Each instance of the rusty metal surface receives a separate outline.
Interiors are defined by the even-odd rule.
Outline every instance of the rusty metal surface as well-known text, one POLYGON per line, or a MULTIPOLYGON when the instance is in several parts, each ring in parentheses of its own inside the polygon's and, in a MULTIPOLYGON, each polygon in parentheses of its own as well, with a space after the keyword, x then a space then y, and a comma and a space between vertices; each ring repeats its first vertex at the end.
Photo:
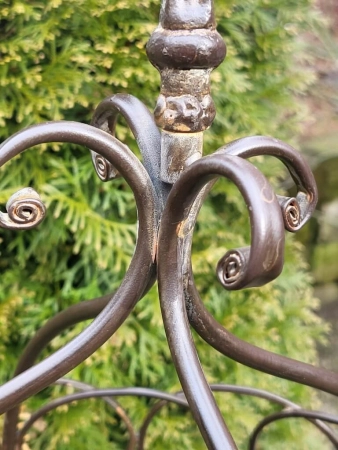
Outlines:
POLYGON ((202 157, 203 147, 203 132, 195 133, 181 133, 181 134, 164 131, 162 131, 161 140, 161 171, 160 175, 161 179, 166 181, 166 183, 174 184, 177 180, 185 168, 195 161, 202 157))
POLYGON ((223 40, 216 30, 212 2, 199 0, 191 2, 177 1, 163 2, 159 26, 152 35, 147 45, 147 53, 150 60, 160 72, 161 78, 161 90, 154 113, 157 125, 163 130, 171 132, 184 133, 194 133, 203 131, 210 126, 215 116, 215 107, 210 94, 210 72, 223 61, 226 53, 226 48, 223 40))
POLYGON ((172 145, 173 136, 169 140, 166 135, 162 140, 161 179, 167 183, 174 183, 188 162, 197 159, 201 153, 201 147, 196 148, 193 133, 204 132, 212 123, 216 114, 214 102, 210 94, 210 74, 223 60, 226 54, 226 46, 221 36, 216 30, 216 26, 212 1, 196 0, 174 0, 163 2, 160 15, 160 22, 158 28, 153 32, 147 45, 147 52, 150 62, 160 71, 161 81, 161 90, 154 113, 156 123, 161 129, 163 133, 168 132, 176 134, 176 145, 185 151, 174 152, 172 145), (192 145, 187 145, 187 134, 192 134, 190 141, 192 145))
MULTIPOLYGON (((278 420, 290 417, 304 417, 325 434, 333 445, 338 449, 338 436, 325 422, 338 424, 338 417, 320 412, 308 411, 278 395, 247 387, 224 385, 209 385, 204 375, 190 330, 191 325, 202 338, 221 353, 254 369, 338 395, 338 374, 278 355, 257 347, 232 335, 207 311, 195 286, 191 263, 191 249, 194 227, 203 201, 219 177, 225 177, 234 183, 245 200, 251 227, 251 243, 248 247, 229 250, 218 262, 216 274, 223 287, 229 291, 264 285, 278 276, 283 268, 285 230, 296 232, 307 222, 315 208, 318 196, 314 178, 304 158, 287 144, 269 137, 255 136, 237 140, 222 147, 211 156, 202 157, 204 130, 210 126, 215 114, 214 104, 210 95, 210 73, 225 57, 225 44, 216 30, 212 0, 165 0, 162 5, 159 26, 151 36, 147 49, 148 57, 161 74, 162 86, 154 115, 135 97, 125 94, 117 94, 102 101, 95 110, 91 126, 72 122, 52 122, 31 127, 16 134, 0 145, 0 166, 22 152, 37 144, 51 142, 68 142, 83 145, 90 149, 95 170, 102 181, 109 181, 118 176, 124 177, 134 194, 138 215, 138 235, 134 255, 124 279, 115 293, 74 305, 48 320, 27 345, 19 361, 12 380, 0 387, 0 413, 6 413, 2 450, 19 450, 25 434, 36 420, 59 406, 87 398, 102 398, 124 423, 129 434, 128 450, 143 450, 149 425, 158 412, 169 402, 190 409, 208 449, 233 450, 237 448, 213 395, 214 391, 256 396, 276 403, 285 409, 263 419, 252 432, 249 444, 251 450, 258 449, 258 437, 265 426, 278 420), (157 279, 164 326, 173 361, 183 388, 182 392, 170 394, 153 389, 137 387, 102 389, 62 377, 98 349, 123 323, 135 306, 157 279), (297 188, 296 197, 287 197, 276 194, 263 174, 246 159, 259 155, 278 157, 286 166, 297 188), (73 387, 76 392, 48 403, 32 415, 19 431, 18 424, 20 403, 53 383, 73 387), (95 319, 76 338, 44 360, 34 365, 40 353, 52 339, 72 325, 88 319, 95 319), (151 405, 139 429, 134 426, 128 414, 115 398, 124 396, 143 396, 160 400, 151 405), (133 133, 143 159, 143 165, 130 150, 114 136, 118 115, 122 115, 133 133)), ((37 192, 28 187, 14 194, 7 203, 7 213, 0 212, 0 227, 20 230, 34 227, 43 220, 47 211, 37 192)))

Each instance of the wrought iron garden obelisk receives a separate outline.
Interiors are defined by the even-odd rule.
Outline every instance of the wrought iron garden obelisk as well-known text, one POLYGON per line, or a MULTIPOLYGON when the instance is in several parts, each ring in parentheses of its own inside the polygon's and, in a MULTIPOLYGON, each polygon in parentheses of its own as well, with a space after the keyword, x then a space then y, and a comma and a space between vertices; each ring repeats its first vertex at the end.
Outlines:
MULTIPOLYGON (((197 215, 204 199, 217 178, 226 177, 235 183, 246 202, 251 224, 251 246, 228 251, 217 264, 217 277, 225 289, 231 290, 262 285, 277 277, 283 268, 284 230, 297 231, 308 220, 316 205, 317 191, 313 176, 305 160, 291 147, 275 139, 261 136, 246 138, 227 144, 210 156, 203 157, 203 132, 211 125, 215 115, 215 108, 210 91, 210 74, 224 59, 226 51, 224 42, 216 29, 212 0, 163 0, 159 25, 152 35, 147 46, 148 58, 161 74, 161 89, 153 116, 140 101, 131 95, 117 94, 102 101, 95 110, 91 125, 65 121, 40 124, 21 131, 4 142, 0 148, 0 166, 33 145, 54 141, 80 144, 89 147, 96 172, 102 181, 108 181, 118 176, 124 177, 134 193, 138 214, 138 238, 131 264, 119 288, 114 294, 74 305, 46 322, 27 346, 18 364, 14 378, 0 388, 0 413, 6 413, 2 450, 21 449, 24 435, 37 418, 60 405, 90 397, 102 397, 125 423, 130 435, 128 449, 142 449, 148 424, 161 406, 156 403, 146 418, 139 433, 135 431, 126 413, 112 397, 127 395, 141 395, 174 402, 190 409, 208 448, 221 450, 237 448, 214 399, 213 390, 237 392, 269 399, 287 407, 288 411, 267 419, 258 426, 249 443, 254 450, 258 434, 265 424, 289 415, 309 418, 338 447, 338 439, 330 428, 318 419, 337 423, 337 418, 326 414, 306 411, 278 396, 254 389, 223 385, 209 386, 201 367, 190 330, 191 325, 200 336, 219 352, 241 363, 261 371, 311 386, 338 395, 338 378, 337 374, 263 350, 237 338, 220 325, 205 308, 194 283, 191 265, 191 242, 197 215), (164 325, 172 357, 185 395, 173 395, 145 388, 96 389, 85 384, 61 378, 93 353, 110 338, 157 279, 164 325), (297 195, 292 197, 276 196, 265 177, 246 159, 263 154, 277 157, 286 165, 297 187, 297 195), (53 383, 68 384, 79 392, 50 403, 31 416, 22 429, 17 429, 20 403, 53 383), (95 319, 76 338, 44 360, 34 365, 42 349, 57 335, 72 325, 91 318, 95 319), (143 157, 143 165, 131 151, 114 136, 117 115, 122 115, 132 130, 143 157)), ((8 200, 7 213, 0 213, 0 226, 12 229, 26 229, 39 225, 47 212, 38 194, 32 188, 24 188, 8 200)))

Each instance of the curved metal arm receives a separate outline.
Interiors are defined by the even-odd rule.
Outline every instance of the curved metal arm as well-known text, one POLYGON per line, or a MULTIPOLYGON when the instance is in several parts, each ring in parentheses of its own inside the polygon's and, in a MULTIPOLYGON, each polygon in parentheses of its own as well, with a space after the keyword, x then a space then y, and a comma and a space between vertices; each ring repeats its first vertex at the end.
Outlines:
MULTIPOLYGON (((93 319, 102 311, 114 294, 112 293, 101 297, 72 305, 68 308, 60 312, 48 320, 36 333, 26 346, 20 358, 14 373, 15 376, 32 367, 34 363, 43 350, 53 339, 65 330, 70 327, 87 320, 93 319)), ((3 450, 14 450, 16 445, 16 435, 20 406, 20 405, 6 412, 3 433, 3 450)), ((155 279, 154 276, 150 281, 143 295, 149 290, 155 279)))
MULTIPOLYGON (((126 450, 133 450, 136 448, 137 440, 137 435, 130 418, 120 404, 112 397, 106 396, 108 397, 102 397, 102 399, 121 419, 124 423, 129 434, 129 441, 126 450)), ((88 384, 74 380, 65 378, 57 379, 56 385, 71 386, 75 389, 81 392, 91 392, 96 389, 88 384)), ((17 447, 21 448, 23 443, 24 437, 28 430, 27 428, 25 432, 20 431, 17 436, 17 447)), ((30 426, 34 425, 32 422, 30 426)))
MULTIPOLYGON (((265 426, 276 421, 286 418, 305 418, 305 419, 328 422, 334 424, 338 424, 338 416, 336 416, 318 411, 311 411, 303 409, 289 409, 276 413, 272 414, 264 418, 257 426, 250 437, 250 440, 248 450, 256 450, 256 444, 258 437, 262 431, 265 426)), ((335 448, 338 448, 338 444, 333 442, 335 444, 335 448)), ((333 441, 330 439, 331 442, 333 441)))
POLYGON ((216 153, 239 156, 246 159, 256 156, 268 155, 273 156, 281 160, 286 166, 298 189, 296 198, 279 197, 286 229, 292 232, 298 231, 310 218, 315 208, 318 198, 317 186, 311 170, 308 164, 301 154, 287 144, 277 139, 263 136, 253 136, 236 140, 220 148, 216 153))
MULTIPOLYGON (((214 392, 232 393, 242 395, 257 397, 280 405, 285 407, 301 409, 300 406, 280 396, 261 389, 252 388, 252 387, 221 384, 211 384, 210 389, 214 392)), ((158 413, 168 402, 163 400, 154 404, 144 420, 140 429, 137 450, 144 450, 144 445, 148 428, 154 418, 158 413)), ((326 435, 331 442, 338 448, 338 438, 328 425, 322 421, 309 419, 322 433, 326 435)), ((176 395, 183 395, 183 391, 176 393, 176 395)))
MULTIPOLYGON (((93 319, 97 316, 108 303, 114 294, 109 294, 105 296, 75 304, 62 311, 47 321, 45 325, 41 327, 29 342, 23 352, 15 369, 14 376, 18 375, 33 366, 34 363, 45 347, 58 335, 66 329, 76 324, 86 320, 93 319)), ((16 444, 16 437, 18 421, 20 409, 20 404, 14 408, 6 412, 3 431, 3 450, 15 450, 16 444)))
POLYGON ((154 389, 134 387, 134 388, 97 389, 90 390, 83 392, 74 393, 57 399, 50 402, 35 412, 26 422, 22 428, 18 431, 18 441, 21 442, 24 436, 35 421, 47 413, 63 405, 69 404, 75 401, 95 398, 125 396, 142 396, 150 398, 163 399, 185 407, 188 407, 187 401, 181 397, 154 389))
POLYGON ((65 374, 89 356, 111 336, 126 318, 145 290, 153 276, 157 235, 157 225, 156 194, 144 168, 128 148, 113 137, 102 131, 90 126, 73 122, 55 122, 35 126, 18 133, 3 143, 0 149, 0 166, 29 147, 46 142, 70 142, 90 147, 99 153, 115 166, 124 177, 134 193, 139 217, 139 234, 143 238, 137 240, 135 252, 129 268, 125 277, 116 293, 101 313, 89 326, 68 344, 43 361, 7 383, 0 388, 0 412, 4 412, 9 409, 14 407, 30 396, 38 392, 65 374))
POLYGON ((217 322, 213 317, 206 309, 201 299, 195 286, 191 268, 190 269, 187 285, 185 290, 188 316, 191 324, 198 334, 213 347, 221 353, 240 363, 257 370, 319 389, 334 395, 338 395, 338 374, 334 372, 292 359, 260 348, 238 338, 217 322))
MULTIPOLYGON (((201 337, 218 351, 236 361, 253 368, 273 375, 320 389, 335 395, 338 395, 338 374, 333 372, 291 359, 265 350, 250 344, 236 337, 216 321, 206 309, 199 295, 194 282, 191 265, 191 251, 192 233, 187 233, 183 245, 184 265, 188 274, 187 282, 185 286, 186 306, 190 323, 201 337)), ((277 157, 284 162, 295 180, 300 191, 297 197, 307 192, 307 201, 303 203, 303 218, 298 227, 302 226, 308 219, 317 202, 317 189, 310 168, 304 159, 291 147, 286 144, 274 139, 266 137, 252 137, 238 140, 222 148, 215 153, 219 155, 235 154, 244 158, 265 154, 277 157)), ((204 198, 212 186, 212 181, 197 200, 190 212, 190 221, 194 223, 204 198)), ((227 258, 231 251, 221 259, 219 266, 226 261, 236 263, 236 252, 234 252, 235 259, 227 258)), ((222 283, 226 289, 232 288, 230 284, 222 283)), ((285 209, 282 217, 285 224, 285 209)), ((275 227, 274 220, 270 226, 275 227)))
POLYGON ((283 257, 284 228, 279 206, 276 198, 269 184, 263 175, 253 166, 240 158, 232 156, 213 155, 195 162, 184 172, 174 186, 169 196, 162 218, 159 235, 158 260, 158 272, 161 306, 165 329, 173 360, 190 407, 208 448, 236 448, 231 436, 226 428, 202 371, 189 329, 184 294, 184 288, 188 282, 184 253, 184 240, 187 235, 191 235, 195 223, 193 219, 198 195, 206 183, 219 176, 225 176, 234 182, 244 197, 248 207, 253 227, 252 247, 245 260, 246 264, 240 267, 240 275, 230 287, 234 289, 246 285, 253 285, 278 275, 282 267, 283 257), (272 249, 267 246, 271 242, 275 242, 272 249))
MULTIPOLYGON (((126 94, 116 94, 103 100, 97 107, 94 113, 91 123, 94 126, 114 135, 117 121, 119 114, 123 116, 135 137, 138 146, 143 158, 143 162, 160 200, 162 210, 171 186, 165 183, 160 180, 161 144, 161 136, 156 124, 153 116, 142 102, 132 95, 126 94)), ((91 150, 92 158, 94 166, 98 175, 102 181, 107 181, 116 177, 117 173, 115 168, 105 159, 102 156, 91 150)))

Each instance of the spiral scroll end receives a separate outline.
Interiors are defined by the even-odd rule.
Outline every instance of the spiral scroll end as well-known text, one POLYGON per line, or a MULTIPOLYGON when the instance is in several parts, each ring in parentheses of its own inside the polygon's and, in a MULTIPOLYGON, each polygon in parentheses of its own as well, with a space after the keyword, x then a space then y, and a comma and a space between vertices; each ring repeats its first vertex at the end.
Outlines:
POLYGON ((248 259, 250 251, 249 247, 233 250, 228 251, 219 261, 217 265, 217 275, 219 280, 226 290, 231 290, 238 289, 243 287, 241 281, 242 280, 247 268, 248 259))
POLYGON ((101 180, 105 182, 116 178, 119 176, 119 173, 113 165, 107 160, 102 156, 92 151, 91 150, 93 164, 98 176, 101 180))
POLYGON ((32 188, 28 187, 20 190, 11 196, 6 205, 7 214, 3 213, 0 213, 0 226, 9 229, 29 229, 35 227, 43 221, 46 213, 46 208, 37 192, 32 188))
POLYGON ((295 232, 299 230, 303 226, 304 222, 302 219, 302 214, 301 207, 299 203, 296 198, 292 197, 291 198, 287 197, 279 197, 279 202, 281 207, 284 223, 285 229, 291 232, 295 232))

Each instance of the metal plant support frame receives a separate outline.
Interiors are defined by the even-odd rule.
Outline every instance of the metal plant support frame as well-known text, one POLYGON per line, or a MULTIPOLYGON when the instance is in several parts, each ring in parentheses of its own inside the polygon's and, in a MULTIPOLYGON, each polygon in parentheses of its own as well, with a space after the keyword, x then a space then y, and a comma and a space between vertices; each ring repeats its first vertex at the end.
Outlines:
MULTIPOLYGON (((226 385, 209 385, 201 367, 190 330, 191 325, 201 337, 219 352, 249 367, 338 395, 338 374, 269 352, 239 339, 219 324, 205 308, 194 283, 191 264, 191 246, 194 227, 200 207, 218 177, 227 177, 237 186, 247 205, 251 224, 251 246, 228 251, 217 264, 217 277, 225 289, 232 290, 262 285, 276 278, 282 271, 285 229, 294 233, 307 222, 317 203, 317 188, 307 162, 290 146, 278 140, 260 136, 241 139, 224 146, 210 156, 202 157, 203 133, 211 124, 215 115, 215 109, 210 93, 210 72, 223 61, 226 51, 224 42, 216 30, 212 0, 163 0, 159 25, 152 35, 147 46, 148 57, 161 74, 161 91, 153 117, 141 102, 133 96, 118 94, 102 101, 95 111, 91 125, 63 121, 37 125, 21 131, 4 142, 0 148, 0 165, 34 145, 50 142, 70 142, 90 147, 94 166, 101 181, 108 181, 122 175, 133 191, 138 211, 138 240, 130 266, 118 290, 113 294, 74 305, 50 319, 35 335, 20 358, 13 378, 0 388, 0 413, 6 413, 2 450, 20 450, 25 434, 36 419, 58 406, 90 397, 101 397, 124 422, 129 433, 128 450, 143 449, 147 430, 153 418, 168 401, 190 409, 208 448, 220 450, 237 448, 214 399, 212 391, 230 392, 264 398, 282 406, 282 411, 267 417, 257 425, 250 438, 249 449, 254 450, 261 430, 271 422, 288 417, 302 417, 312 422, 338 449, 338 437, 326 423, 338 423, 337 416, 307 410, 274 394, 251 388, 226 385), (158 279, 163 320, 171 353, 183 390, 175 395, 144 388, 96 389, 92 386, 62 377, 98 349, 121 326, 136 304, 154 283, 158 279), (247 159, 257 155, 269 155, 279 158, 288 169, 299 191, 294 198, 276 196, 266 179, 247 159), (19 431, 18 420, 20 403, 53 383, 73 386, 77 392, 48 403, 33 415, 19 431), (140 429, 136 430, 116 398, 128 395, 146 396, 160 400, 150 410, 140 429), (34 364, 41 351, 57 335, 72 325, 88 319, 94 319, 90 325, 68 344, 38 364, 34 364), (143 157, 143 164, 113 135, 118 115, 122 115, 132 130, 143 157)), ((7 214, 0 212, 0 226, 12 229, 27 229, 39 225, 47 212, 38 194, 32 188, 25 188, 11 197, 7 204, 7 214)))

